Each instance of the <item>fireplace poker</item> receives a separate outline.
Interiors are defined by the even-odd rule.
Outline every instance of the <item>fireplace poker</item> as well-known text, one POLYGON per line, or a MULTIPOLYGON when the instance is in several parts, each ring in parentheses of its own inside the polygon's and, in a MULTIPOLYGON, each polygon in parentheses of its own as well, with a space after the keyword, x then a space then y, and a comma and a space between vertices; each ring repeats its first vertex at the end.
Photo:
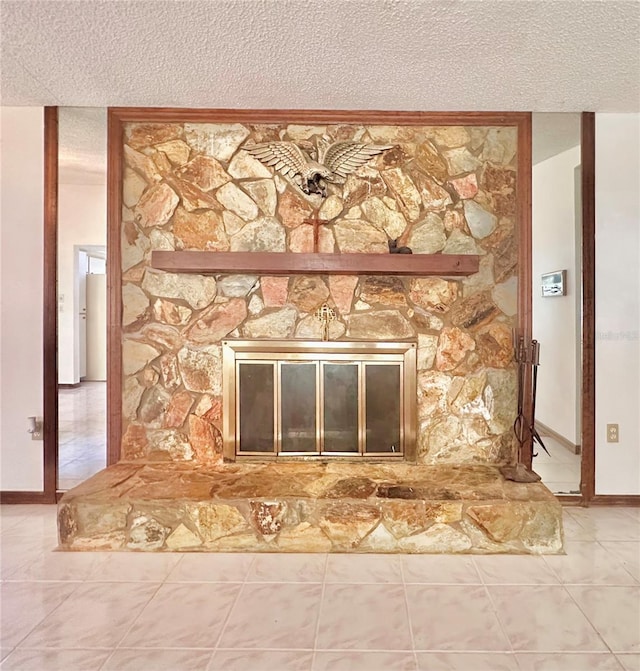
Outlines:
POLYGON ((524 337, 519 337, 515 346, 515 356, 518 367, 518 388, 517 415, 513 426, 516 437, 519 443, 518 462, 520 459, 520 453, 524 440, 524 433, 525 421, 523 408, 524 402, 524 386, 526 358, 525 352, 524 341, 524 337))

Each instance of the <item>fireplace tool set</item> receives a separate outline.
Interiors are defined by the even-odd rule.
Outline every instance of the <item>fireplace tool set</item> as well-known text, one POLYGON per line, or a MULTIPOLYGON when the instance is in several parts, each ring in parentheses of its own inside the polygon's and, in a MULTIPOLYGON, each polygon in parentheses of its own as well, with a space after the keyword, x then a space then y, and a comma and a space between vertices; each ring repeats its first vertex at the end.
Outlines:
MULTIPOLYGON (((535 339, 526 344, 524 337, 518 337, 514 336, 514 354, 518 369, 518 398, 517 415, 513 427, 518 444, 517 464, 503 467, 501 471, 505 478, 517 482, 536 482, 540 480, 540 476, 528 468, 522 461, 523 446, 529 436, 534 444, 536 443, 549 454, 535 426, 535 413, 537 386, 537 376, 540 353, 540 343, 535 339), (526 425, 525 400, 525 386, 528 382, 531 386, 529 399, 530 407, 530 425, 526 425), (526 375, 530 367, 530 375, 526 375)), ((534 457, 538 455, 534 453, 534 457)))

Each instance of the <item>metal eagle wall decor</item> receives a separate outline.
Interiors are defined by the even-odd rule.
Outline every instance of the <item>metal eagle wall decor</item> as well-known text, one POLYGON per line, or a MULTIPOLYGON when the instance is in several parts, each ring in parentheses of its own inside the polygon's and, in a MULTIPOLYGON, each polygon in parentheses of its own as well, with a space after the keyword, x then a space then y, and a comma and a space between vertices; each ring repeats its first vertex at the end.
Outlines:
POLYGON ((281 141, 271 141, 262 143, 245 145, 242 148, 264 164, 273 168, 289 179, 307 195, 317 194, 322 198, 327 198, 327 182, 340 184, 351 173, 366 163, 372 158, 393 147, 395 145, 377 145, 348 141, 341 141, 328 145, 319 141, 315 154, 317 158, 310 156, 293 142, 281 141))

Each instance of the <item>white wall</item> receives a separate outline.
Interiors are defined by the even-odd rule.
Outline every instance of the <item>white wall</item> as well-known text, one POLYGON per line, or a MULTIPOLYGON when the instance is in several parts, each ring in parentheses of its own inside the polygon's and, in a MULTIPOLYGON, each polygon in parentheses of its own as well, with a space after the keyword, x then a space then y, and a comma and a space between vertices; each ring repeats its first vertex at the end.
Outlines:
POLYGON ((59 372, 58 379, 61 384, 77 384, 80 378, 79 349, 79 311, 77 285, 78 262, 75 247, 80 246, 106 245, 106 184, 70 184, 60 183, 59 188, 58 277, 58 295, 65 297, 59 302, 58 321, 59 372))
POLYGON ((596 394, 596 494, 640 494, 640 154, 640 114, 596 114, 596 394), (606 423, 618 423, 620 427, 620 443, 606 443, 606 423))
POLYGON ((43 261, 43 108, 0 108, 0 489, 8 491, 43 491, 43 441, 32 441, 27 431, 27 416, 42 416, 43 408, 42 361, 43 261))
POLYGON ((580 162, 580 147, 577 146, 549 158, 533 166, 532 231, 533 257, 533 337, 540 342, 541 350, 536 411, 536 419, 562 436, 575 445, 581 443, 578 407, 579 381, 577 365, 580 333, 577 324, 580 306, 580 269, 576 265, 576 202, 575 171, 580 162), (541 274, 563 269, 567 269, 567 296, 542 298, 540 287, 541 274))

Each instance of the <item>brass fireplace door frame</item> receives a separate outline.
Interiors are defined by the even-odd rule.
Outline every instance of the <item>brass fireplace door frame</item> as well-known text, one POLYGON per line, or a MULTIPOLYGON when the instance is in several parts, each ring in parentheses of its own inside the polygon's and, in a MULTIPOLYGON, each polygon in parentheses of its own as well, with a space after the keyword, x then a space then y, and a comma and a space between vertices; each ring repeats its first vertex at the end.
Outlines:
MULTIPOLYGON (((303 459, 336 459, 374 460, 403 459, 407 461, 416 461, 416 407, 417 403, 416 374, 416 353, 417 347, 416 342, 272 340, 265 339, 239 340, 228 339, 222 342, 223 366, 223 454, 226 461, 246 460, 303 459), (400 364, 401 376, 401 428, 402 448, 399 454, 364 452, 362 448, 362 433, 359 439, 360 453, 285 453, 270 452, 237 454, 239 420, 237 362, 273 362, 278 372, 282 360, 304 362, 335 363, 365 363, 370 362, 400 364)), ((278 402, 276 401, 274 413, 274 427, 278 425, 278 402)), ((321 413, 317 413, 318 431, 323 432, 320 425, 321 413)), ((362 431, 363 423, 361 415, 358 429, 362 431)))

